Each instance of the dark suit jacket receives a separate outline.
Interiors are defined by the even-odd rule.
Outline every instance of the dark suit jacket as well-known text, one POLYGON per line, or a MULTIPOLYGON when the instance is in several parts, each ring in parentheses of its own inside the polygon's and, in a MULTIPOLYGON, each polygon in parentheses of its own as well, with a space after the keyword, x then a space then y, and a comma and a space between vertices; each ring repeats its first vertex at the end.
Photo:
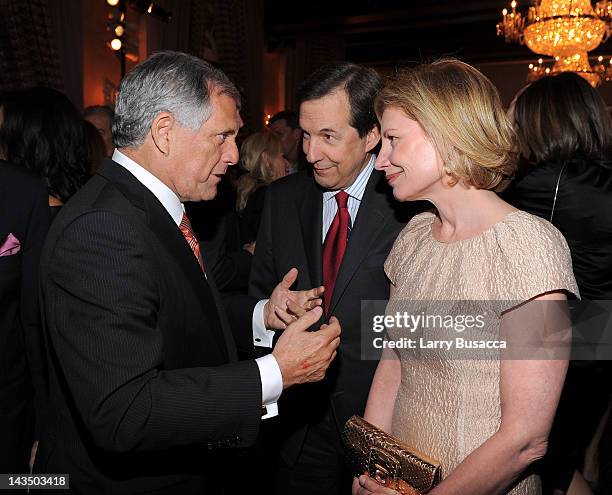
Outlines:
MULTIPOLYGON (((342 328, 341 341, 337 358, 331 366, 324 381, 316 384, 299 386, 284 393, 278 406, 283 434, 289 436, 281 454, 290 465, 296 461, 306 432, 307 425, 324 415, 331 404, 339 431, 351 414, 363 414, 377 360, 361 360, 360 314, 361 300, 383 300, 389 297, 389 283, 384 272, 383 265, 398 234, 414 213, 425 208, 423 203, 396 203, 382 173, 373 171, 365 190, 338 275, 329 313, 339 319, 342 328)), ((269 185, 256 246, 250 281, 250 294, 259 298, 268 297, 276 284, 290 268, 296 267, 299 271, 296 289, 303 290, 322 285, 322 189, 317 186, 310 170, 291 175, 269 185)))
MULTIPOLYGON (((0 473, 27 472, 30 449, 33 441, 32 377, 42 383, 42 371, 40 359, 40 324, 38 316, 38 267, 42 248, 49 224, 49 211, 47 190, 40 177, 22 168, 0 160, 0 247, 11 233, 21 244, 20 251, 12 255, 0 257, 0 460, 0 473)), ((37 382, 37 391, 42 391, 37 382)))
MULTIPOLYGON (((252 255, 243 249, 240 237, 240 220, 234 209, 235 201, 230 203, 226 198, 217 197, 212 201, 184 203, 197 238, 199 239, 201 251, 206 260, 207 274, 212 272, 217 287, 222 294, 229 293, 233 294, 238 293, 246 294, 247 291, 252 255)), ((249 341, 252 349, 252 334, 249 341)))
POLYGON ((256 240, 261 220, 266 193, 268 186, 260 186, 248 198, 245 207, 240 216, 241 222, 241 241, 243 244, 252 242, 256 240))
MULTIPOLYGON (((229 448, 246 446, 256 440, 261 414, 261 381, 255 361, 236 362, 236 350, 225 313, 221 310, 215 287, 207 281, 182 234, 156 197, 121 166, 107 160, 96 175, 66 204, 54 222, 45 245, 41 267, 41 293, 44 305, 51 394, 35 468, 39 473, 69 473, 72 490, 79 493, 203 493, 204 487, 221 494, 215 482, 223 478, 224 466, 234 464, 227 459, 229 448)), ((243 306, 234 310, 235 324, 241 317, 250 333, 252 307, 243 306)))

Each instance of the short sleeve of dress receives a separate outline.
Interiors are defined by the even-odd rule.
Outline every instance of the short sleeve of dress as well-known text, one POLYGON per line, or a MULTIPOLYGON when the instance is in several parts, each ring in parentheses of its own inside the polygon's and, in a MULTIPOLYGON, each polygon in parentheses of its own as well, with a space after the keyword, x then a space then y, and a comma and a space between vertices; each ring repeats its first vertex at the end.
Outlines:
POLYGON ((564 291, 568 293, 568 297, 574 296, 579 298, 579 292, 573 273, 570 251, 563 235, 551 224, 543 219, 522 212, 521 216, 516 216, 514 221, 506 223, 504 231, 500 235, 499 241, 503 256, 500 268, 506 271, 503 279, 506 287, 499 287, 501 293, 505 293, 508 303, 506 309, 514 306, 518 302, 523 302, 548 292, 557 291, 564 291))

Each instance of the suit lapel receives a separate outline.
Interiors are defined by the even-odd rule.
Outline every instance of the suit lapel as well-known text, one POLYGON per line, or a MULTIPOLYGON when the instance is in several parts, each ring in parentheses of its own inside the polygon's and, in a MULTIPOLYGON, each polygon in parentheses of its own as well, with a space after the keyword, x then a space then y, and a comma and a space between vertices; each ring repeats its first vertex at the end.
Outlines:
POLYGON ((198 296, 203 306, 205 316, 210 321, 210 330, 227 360, 229 360, 229 354, 224 329, 220 320, 218 308, 211 289, 194 255, 177 226, 158 200, 151 193, 151 198, 148 198, 149 224, 154 234, 173 256, 180 266, 182 271, 195 292, 198 296))
POLYGON ((207 274, 206 280, 209 286, 216 306, 218 310, 217 313, 218 314, 225 343, 225 347, 229 355, 230 362, 238 362, 238 356, 235 342, 234 340, 229 322, 225 313, 224 306, 213 279, 212 274, 207 274))
POLYGON ((313 179, 309 184, 309 189, 304 195, 304 199, 300 206, 299 215, 305 251, 307 259, 310 278, 310 287, 319 287, 322 283, 322 208, 323 194, 321 189, 317 187, 313 179))
POLYGON ((333 312, 354 274, 376 241, 379 235, 383 230, 392 213, 387 196, 377 191, 380 181, 385 179, 379 172, 373 171, 366 187, 353 227, 347 248, 339 270, 330 307, 329 314, 333 312))
POLYGON ((171 217, 156 197, 124 168, 113 162, 107 162, 98 173, 113 182, 134 205, 145 212, 148 225, 160 242, 167 250, 178 265, 201 302, 204 314, 210 323, 208 327, 227 361, 236 354, 235 343, 225 334, 230 331, 222 326, 220 314, 222 310, 217 304, 212 291, 191 249, 171 217))

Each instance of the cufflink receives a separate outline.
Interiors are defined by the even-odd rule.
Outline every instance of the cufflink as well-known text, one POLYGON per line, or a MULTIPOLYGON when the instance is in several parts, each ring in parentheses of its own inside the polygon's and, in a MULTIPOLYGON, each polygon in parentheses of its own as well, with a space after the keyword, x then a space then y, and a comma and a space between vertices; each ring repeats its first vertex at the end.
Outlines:
POLYGON ((267 408, 266 406, 262 406, 261 415, 262 417, 266 415, 267 413, 267 408))

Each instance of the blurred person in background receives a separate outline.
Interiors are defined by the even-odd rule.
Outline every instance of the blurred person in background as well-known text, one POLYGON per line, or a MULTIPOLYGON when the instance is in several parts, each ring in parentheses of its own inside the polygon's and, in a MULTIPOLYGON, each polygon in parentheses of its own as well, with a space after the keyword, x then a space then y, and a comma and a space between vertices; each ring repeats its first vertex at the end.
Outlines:
POLYGON ((269 129, 281 140, 282 149, 286 159, 288 160, 289 164, 287 173, 290 174, 309 167, 302 149, 302 131, 299 125, 299 121, 297 113, 291 110, 284 110, 273 115, 268 124, 269 129))
POLYGON ((84 119, 92 123, 96 128, 104 142, 106 150, 106 156, 111 157, 113 153, 114 147, 112 135, 112 122, 114 115, 114 111, 109 107, 105 105, 97 105, 86 107, 83 115, 84 119))
POLYGON ((242 234, 242 243, 251 245, 247 249, 253 249, 261 218, 267 186, 274 181, 286 175, 289 163, 283 154, 282 142, 276 135, 270 132, 260 132, 251 135, 242 143, 240 154, 242 166, 247 173, 242 175, 238 180, 238 193, 236 209, 241 216, 242 234))
POLYGON ((95 126, 90 122, 86 120, 83 120, 84 130, 84 135, 87 149, 88 161, 91 167, 90 174, 93 175, 99 168, 103 161, 107 156, 107 152, 104 141, 95 126))
MULTIPOLYGON (((512 115, 525 165, 505 197, 515 206, 550 221, 565 236, 571 253, 573 269, 581 297, 587 300, 612 300, 612 215, 612 123, 604 101, 596 89, 578 75, 569 72, 540 79, 523 90, 517 97, 512 115)), ((565 494, 575 475, 572 493, 591 493, 577 470, 581 470, 586 449, 609 403, 612 386, 609 361, 572 361, 549 440, 549 451, 542 463, 544 493, 565 494)))
POLYGON ((65 95, 54 89, 43 87, 37 87, 16 92, 9 95, 2 101, 3 121, 0 131, 0 149, 6 160, 34 171, 41 175, 46 183, 52 218, 56 215, 63 204, 88 181, 90 168, 84 132, 83 120, 75 107, 65 95))

